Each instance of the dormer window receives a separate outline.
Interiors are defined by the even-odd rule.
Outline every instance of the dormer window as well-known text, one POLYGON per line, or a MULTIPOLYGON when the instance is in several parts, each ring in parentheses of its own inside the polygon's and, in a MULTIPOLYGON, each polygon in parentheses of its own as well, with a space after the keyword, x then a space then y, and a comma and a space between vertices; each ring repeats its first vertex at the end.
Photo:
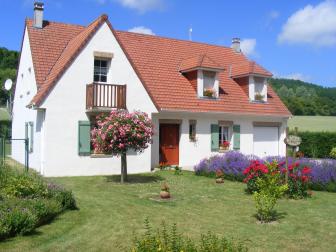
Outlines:
POLYGON ((251 102, 267 102, 267 79, 273 75, 254 62, 249 60, 248 62, 230 66, 230 75, 240 86, 246 94, 251 102))
POLYGON ((205 55, 199 55, 199 56, 183 60, 180 66, 180 71, 190 82, 194 88, 197 93, 197 96, 201 98, 218 98, 219 94, 219 73, 225 69, 219 65, 212 60, 209 56, 205 55))

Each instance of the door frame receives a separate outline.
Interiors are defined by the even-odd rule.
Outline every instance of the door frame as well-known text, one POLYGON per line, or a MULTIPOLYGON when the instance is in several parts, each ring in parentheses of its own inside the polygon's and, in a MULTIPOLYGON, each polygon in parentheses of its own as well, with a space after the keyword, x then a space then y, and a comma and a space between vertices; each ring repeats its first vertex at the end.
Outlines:
POLYGON ((181 124, 176 122, 178 121, 177 120, 173 120, 169 121, 167 119, 167 123, 166 121, 162 122, 159 123, 159 160, 160 164, 162 162, 161 145, 161 132, 162 134, 161 127, 163 125, 174 125, 178 129, 177 136, 178 141, 177 146, 178 151, 177 152, 178 156, 177 159, 178 161, 176 165, 179 165, 180 161, 180 144, 181 128, 181 124))

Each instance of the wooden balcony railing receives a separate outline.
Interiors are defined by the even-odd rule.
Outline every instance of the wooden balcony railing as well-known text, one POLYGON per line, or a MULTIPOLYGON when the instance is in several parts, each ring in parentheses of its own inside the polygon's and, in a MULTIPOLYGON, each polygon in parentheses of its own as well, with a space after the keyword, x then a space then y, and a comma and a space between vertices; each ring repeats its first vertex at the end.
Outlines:
POLYGON ((126 109, 126 85, 105 84, 97 83, 93 83, 86 86, 86 110, 112 109, 114 108, 119 109, 126 109))

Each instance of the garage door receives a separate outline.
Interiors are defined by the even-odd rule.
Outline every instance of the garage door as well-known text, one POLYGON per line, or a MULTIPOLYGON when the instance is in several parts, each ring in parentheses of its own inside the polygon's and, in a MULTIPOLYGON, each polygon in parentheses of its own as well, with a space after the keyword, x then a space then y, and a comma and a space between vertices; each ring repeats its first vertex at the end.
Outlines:
POLYGON ((271 156, 275 156, 279 154, 279 132, 278 127, 265 127, 255 126, 254 129, 254 155, 256 155, 260 157, 271 156))

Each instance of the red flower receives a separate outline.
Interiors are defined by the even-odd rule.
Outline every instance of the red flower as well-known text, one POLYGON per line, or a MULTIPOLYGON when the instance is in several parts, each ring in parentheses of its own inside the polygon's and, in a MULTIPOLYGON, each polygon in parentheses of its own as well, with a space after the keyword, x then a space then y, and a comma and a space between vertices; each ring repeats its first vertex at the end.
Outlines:
POLYGON ((302 176, 301 179, 303 183, 304 183, 308 182, 309 178, 308 176, 302 176))
POLYGON ((306 175, 311 173, 311 168, 310 168, 306 166, 305 166, 302 171, 303 172, 301 173, 306 175))

